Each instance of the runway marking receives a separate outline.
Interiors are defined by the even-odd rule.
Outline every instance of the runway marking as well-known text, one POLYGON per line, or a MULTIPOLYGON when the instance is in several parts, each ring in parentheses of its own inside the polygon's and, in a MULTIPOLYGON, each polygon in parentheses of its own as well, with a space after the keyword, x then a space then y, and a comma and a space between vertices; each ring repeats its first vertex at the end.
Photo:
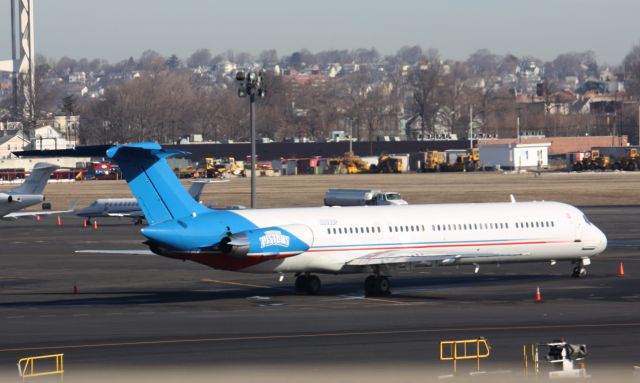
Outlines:
POLYGON ((73 314, 72 317, 87 317, 90 315, 88 314, 73 314))
POLYGON ((261 336, 228 337, 161 340, 137 341, 126 342, 94 343, 70 345, 24 347, 0 349, 0 353, 34 351, 76 349, 155 345, 188 344, 193 343, 210 343, 244 341, 261 341, 295 339, 304 339, 328 337, 372 336, 377 335, 400 335, 415 334, 480 331, 501 331, 534 330, 590 328, 631 327, 640 327, 640 322, 632 322, 628 323, 575 324, 551 325, 510 326, 500 327, 491 326, 481 327, 458 327, 435 329, 393 330, 350 332, 334 332, 261 336))
POLYGON ((228 285, 247 287, 259 288, 268 289, 272 288, 271 286, 257 285, 250 284, 237 282, 225 281, 209 279, 201 279, 200 282, 228 285))
POLYGON ((24 315, 17 315, 15 316, 11 316, 5 317, 8 319, 19 319, 24 318, 24 315))

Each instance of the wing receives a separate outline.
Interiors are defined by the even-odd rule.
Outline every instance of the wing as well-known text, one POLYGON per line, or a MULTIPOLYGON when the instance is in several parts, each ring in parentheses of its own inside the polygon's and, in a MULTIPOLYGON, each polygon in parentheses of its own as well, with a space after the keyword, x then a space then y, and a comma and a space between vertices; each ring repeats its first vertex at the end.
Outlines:
POLYGON ((417 251, 409 249, 399 249, 395 250, 373 253, 351 260, 345 264, 349 266, 362 266, 381 265, 404 264, 443 265, 451 265, 462 262, 471 263, 475 260, 482 262, 487 262, 493 259, 497 260, 512 259, 529 255, 525 253, 513 253, 509 254, 503 253, 480 253, 476 252, 470 253, 448 253, 428 251, 417 251))
POLYGON ((74 201, 67 210, 51 210, 29 211, 21 211, 10 213, 2 217, 2 219, 10 220, 19 218, 39 216, 52 215, 72 213, 74 212, 77 205, 77 201, 74 201))
POLYGON ((144 218, 142 211, 138 210, 137 210, 125 213, 108 213, 106 214, 110 217, 123 217, 140 218, 144 218))

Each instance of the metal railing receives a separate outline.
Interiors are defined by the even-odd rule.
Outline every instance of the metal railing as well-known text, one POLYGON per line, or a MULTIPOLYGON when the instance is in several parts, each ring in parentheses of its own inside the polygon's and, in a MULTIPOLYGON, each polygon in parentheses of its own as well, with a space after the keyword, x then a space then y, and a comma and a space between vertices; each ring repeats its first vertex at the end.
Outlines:
POLYGON ((19 375, 23 382, 28 378, 38 377, 52 375, 60 375, 60 380, 63 381, 64 369, 64 354, 54 354, 50 355, 21 358, 18 362, 19 375), (50 361, 55 363, 55 370, 53 365, 47 370, 37 371, 36 366, 36 361, 50 361))
POLYGON ((462 360, 477 359, 477 370, 480 371, 480 360, 489 357, 491 349, 486 339, 482 338, 476 339, 440 341, 440 361, 453 361, 454 368, 454 372, 457 372, 457 361, 462 360))

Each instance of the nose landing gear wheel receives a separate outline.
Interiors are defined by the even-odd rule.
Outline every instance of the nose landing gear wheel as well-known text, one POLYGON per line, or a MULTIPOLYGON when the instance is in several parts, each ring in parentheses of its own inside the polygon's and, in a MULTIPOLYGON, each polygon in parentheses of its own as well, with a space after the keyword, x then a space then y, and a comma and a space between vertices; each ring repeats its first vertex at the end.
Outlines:
POLYGON ((577 266, 573 268, 572 276, 573 278, 577 278, 586 277, 587 275, 587 270, 585 267, 577 266))

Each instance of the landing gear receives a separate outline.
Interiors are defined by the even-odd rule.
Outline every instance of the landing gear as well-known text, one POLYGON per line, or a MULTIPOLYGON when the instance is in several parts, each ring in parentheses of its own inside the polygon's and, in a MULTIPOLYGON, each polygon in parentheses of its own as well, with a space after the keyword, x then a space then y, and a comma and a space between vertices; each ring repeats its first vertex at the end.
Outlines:
POLYGON ((587 270, 585 266, 589 263, 587 263, 582 260, 578 260, 573 262, 574 267, 573 268, 571 277, 575 278, 587 277, 587 270))
POLYGON ((390 282, 388 278, 384 276, 376 275, 369 275, 365 280, 365 296, 371 296, 390 295, 390 282))
POLYGON ((321 283, 320 278, 315 275, 312 275, 307 273, 300 275, 296 278, 295 284, 295 288, 297 293, 305 293, 310 295, 314 295, 318 294, 321 288, 321 283))

